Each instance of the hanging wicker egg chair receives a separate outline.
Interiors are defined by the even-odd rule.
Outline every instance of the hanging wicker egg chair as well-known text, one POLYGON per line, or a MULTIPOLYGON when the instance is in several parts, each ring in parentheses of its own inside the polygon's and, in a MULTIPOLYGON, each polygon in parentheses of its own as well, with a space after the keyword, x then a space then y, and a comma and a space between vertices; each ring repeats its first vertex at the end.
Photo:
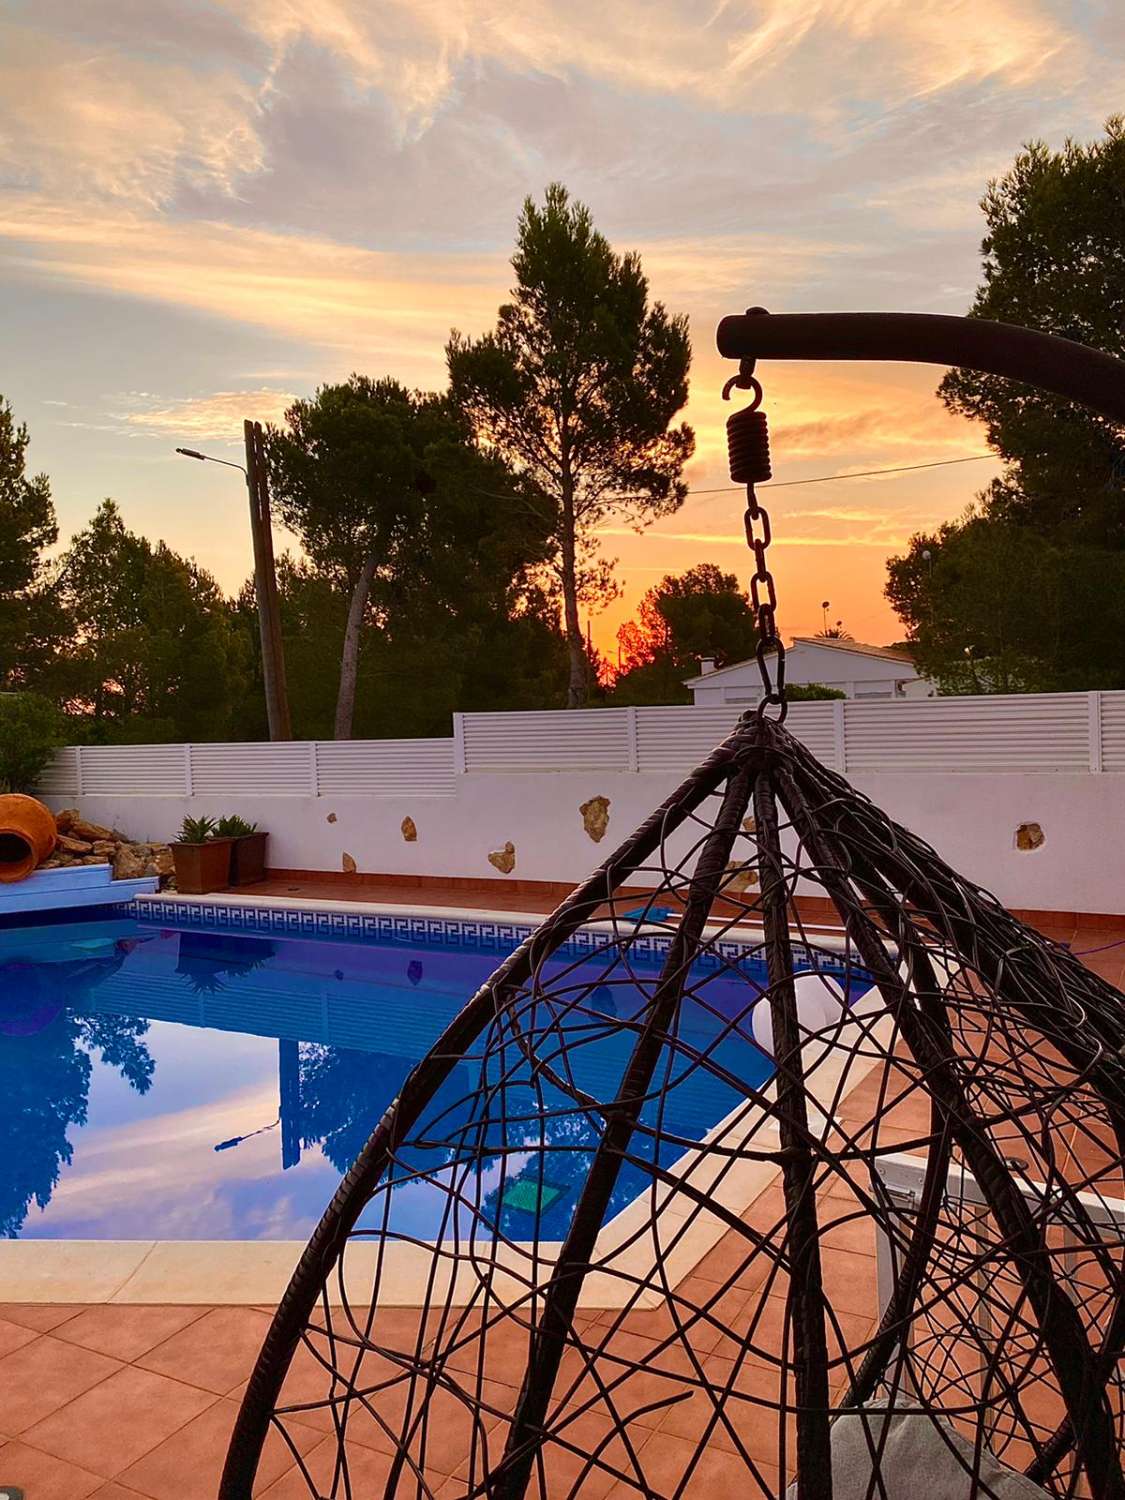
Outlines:
POLYGON ((221 1500, 248 1500, 265 1443, 290 1447, 293 1495, 480 1498, 781 1496, 791 1484, 800 1500, 1123 1495, 1125 1296, 1125 999, 1063 948, 1033 931, 818 760, 769 713, 753 713, 496 971, 415 1069, 338 1189, 283 1298, 246 1394, 222 1484, 221 1500))

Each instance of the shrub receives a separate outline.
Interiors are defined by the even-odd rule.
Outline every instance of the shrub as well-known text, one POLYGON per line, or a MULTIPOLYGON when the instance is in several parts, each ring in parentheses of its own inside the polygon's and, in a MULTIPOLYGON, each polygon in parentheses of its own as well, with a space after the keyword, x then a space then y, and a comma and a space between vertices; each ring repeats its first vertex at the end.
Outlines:
POLYGON ((238 815, 225 815, 217 821, 215 828, 215 837, 244 837, 257 831, 257 824, 248 822, 238 815))
POLYGON ((187 844, 199 844, 217 837, 217 826, 215 820, 209 817, 185 817, 180 830, 178 841, 187 844))
POLYGON ((0 790, 15 792, 29 792, 34 790, 44 769, 64 740, 64 722, 61 714, 49 700, 35 693, 16 692, 0 695, 0 790))

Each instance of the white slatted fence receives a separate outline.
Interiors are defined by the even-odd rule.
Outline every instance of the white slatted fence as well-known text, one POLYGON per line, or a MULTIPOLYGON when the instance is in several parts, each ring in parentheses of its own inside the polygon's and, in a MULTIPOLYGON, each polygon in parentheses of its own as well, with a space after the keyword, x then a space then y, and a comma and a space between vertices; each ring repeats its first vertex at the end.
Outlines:
MULTIPOLYGON (((452 795, 461 773, 582 772, 644 772, 670 775, 687 773, 735 726, 741 708, 725 707, 658 707, 456 715, 451 739, 66 747, 45 771, 40 790, 51 795, 452 795)), ((968 697, 897 701, 837 700, 793 703, 787 725, 825 764, 843 772, 1125 772, 1125 691, 1111 692, 968 697)))

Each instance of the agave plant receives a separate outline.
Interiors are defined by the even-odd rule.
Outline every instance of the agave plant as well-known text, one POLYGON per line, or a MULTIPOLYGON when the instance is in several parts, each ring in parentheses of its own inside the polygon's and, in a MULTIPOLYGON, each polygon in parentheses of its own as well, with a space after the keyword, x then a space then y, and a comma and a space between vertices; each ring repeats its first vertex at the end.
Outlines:
POLYGON ((193 817, 184 817, 180 830, 178 842, 188 844, 201 844, 219 836, 218 826, 215 820, 207 816, 193 817))
POLYGON ((248 822, 238 815, 225 815, 216 822, 214 836, 235 838, 247 836, 257 831, 257 824, 248 822))

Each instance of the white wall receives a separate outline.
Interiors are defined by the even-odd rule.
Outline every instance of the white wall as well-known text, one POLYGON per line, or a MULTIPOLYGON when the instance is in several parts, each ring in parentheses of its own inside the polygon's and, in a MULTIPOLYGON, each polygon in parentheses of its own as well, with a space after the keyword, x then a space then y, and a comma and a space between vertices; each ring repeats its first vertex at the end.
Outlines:
MULTIPOLYGON (((486 857, 509 840, 517 847, 513 878, 575 882, 606 856, 678 783, 675 775, 592 770, 508 772, 456 775, 450 795, 257 796, 244 793, 220 796, 48 795, 52 807, 78 803, 88 819, 120 827, 136 838, 166 838, 174 834, 185 814, 237 812, 271 831, 269 862, 275 867, 339 871, 344 851, 366 872, 460 876, 505 882, 486 857), (597 845, 584 832, 579 806, 597 793, 610 798, 609 831, 597 845), (417 843, 405 843, 399 825, 408 814, 418 827, 417 843)), ((1125 777, 1119 774, 853 771, 849 779, 892 815, 929 841, 952 865, 1014 907, 1125 914, 1125 777), (1042 848, 1025 853, 1016 849, 1015 830, 1023 822, 1039 822, 1046 838, 1042 848)))

